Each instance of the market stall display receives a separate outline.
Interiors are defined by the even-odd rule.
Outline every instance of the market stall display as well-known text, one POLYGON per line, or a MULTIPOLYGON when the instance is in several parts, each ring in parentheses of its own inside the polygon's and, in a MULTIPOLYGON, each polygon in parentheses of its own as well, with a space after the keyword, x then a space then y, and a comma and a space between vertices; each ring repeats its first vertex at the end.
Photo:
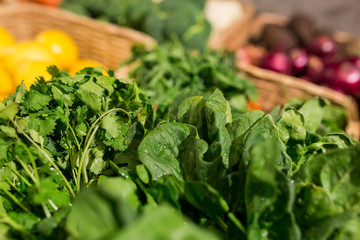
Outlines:
MULTIPOLYGON (((171 33, 172 26, 191 26, 180 39, 156 40, 140 32, 101 21, 109 19, 122 11, 117 4, 123 1, 100 1, 83 0, 93 15, 96 9, 111 15, 98 15, 96 20, 56 8, 30 4, 0 5, 0 24, 5 30, 0 41, 0 56, 8 57, 6 65, 0 68, 0 98, 3 90, 16 87, 12 94, 6 95, 0 102, 0 239, 58 240, 62 239, 85 240, 111 239, 176 240, 290 239, 295 240, 356 239, 360 237, 360 204, 359 119, 357 106, 353 99, 337 91, 286 75, 247 64, 238 64, 239 52, 227 51, 221 44, 210 48, 207 44, 209 29, 203 28, 203 15, 198 8, 187 8, 172 17, 162 12, 156 12, 160 29, 166 25, 166 35, 171 33), (19 64, 34 70, 37 78, 11 85, 6 82, 8 71, 19 64), (8 48, 16 41, 27 41, 20 44, 31 44, 31 51, 20 48, 18 55, 24 54, 34 62, 47 63, 46 72, 28 66, 23 57, 11 57, 8 48), (202 14, 197 18, 202 24, 188 24, 183 17, 202 14), (186 41, 194 37, 197 41, 186 41)), ((132 19, 138 19, 145 14, 150 1, 124 1, 126 12, 135 14, 132 19), (130 9, 134 2, 139 9, 130 9)), ((173 10, 180 6, 203 6, 204 0, 164 1, 160 3, 173 10)), ((247 22, 249 15, 243 15, 243 23, 247 22)))
MULTIPOLYGON (((323 87, 300 78, 286 74, 286 71, 293 69, 292 62, 290 65, 290 56, 282 52, 274 50, 276 54, 276 58, 270 59, 273 55, 266 55, 267 50, 263 47, 259 47, 255 44, 251 44, 252 39, 257 39, 261 38, 265 25, 278 26, 285 26, 288 19, 280 15, 269 13, 261 13, 252 19, 246 28, 240 28, 231 32, 226 40, 222 41, 222 47, 236 52, 238 59, 238 65, 241 72, 247 73, 256 85, 259 92, 260 100, 263 104, 264 111, 271 109, 278 104, 283 104, 294 98, 303 98, 315 96, 321 96, 328 99, 334 103, 344 107, 348 113, 348 133, 353 136, 358 137, 360 132, 359 123, 358 105, 355 99, 337 91, 327 87, 323 87), (275 62, 279 68, 276 72, 274 67, 269 66, 275 62), (264 67, 257 66, 263 64, 264 67)), ((346 33, 338 31, 333 36, 335 40, 344 53, 355 53, 359 45, 357 39, 346 33)), ((294 44, 294 40, 292 36, 286 38, 288 32, 284 32, 282 36, 280 32, 272 36, 277 39, 280 35, 281 39, 286 39, 280 47, 285 48, 294 44)), ((268 44, 272 43, 270 38, 268 44)), ((314 77, 314 71, 311 71, 314 77)), ((278 44, 282 44, 280 40, 278 44)), ((273 44, 277 44, 276 40, 273 44)))

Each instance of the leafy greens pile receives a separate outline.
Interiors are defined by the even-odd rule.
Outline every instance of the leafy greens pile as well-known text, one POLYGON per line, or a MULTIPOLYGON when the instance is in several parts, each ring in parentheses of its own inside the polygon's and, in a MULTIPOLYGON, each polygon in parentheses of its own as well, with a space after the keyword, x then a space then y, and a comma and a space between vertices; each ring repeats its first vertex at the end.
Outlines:
POLYGON ((41 79, 27 91, 23 86, 19 86, 16 93, 0 104, 0 239, 152 239, 317 239, 357 239, 360 235, 360 176, 359 145, 342 133, 325 134, 321 126, 328 120, 325 113, 327 102, 320 98, 315 98, 300 104, 294 104, 268 114, 258 110, 243 113, 233 117, 230 105, 221 91, 216 89, 208 96, 191 96, 171 106, 167 121, 157 118, 147 99, 137 86, 125 80, 114 79, 112 71, 102 76, 102 69, 87 68, 72 78, 54 67, 50 69, 53 79, 47 83, 41 79))
POLYGON ((61 207, 69 205, 71 199, 83 188, 88 186, 93 182, 97 181, 98 175, 113 175, 119 169, 113 161, 117 153, 123 152, 140 136, 140 140, 146 126, 151 124, 151 107, 144 96, 136 86, 124 83, 114 78, 111 71, 105 76, 101 74, 102 68, 86 69, 72 78, 65 72, 60 72, 55 66, 48 69, 53 77, 52 81, 45 82, 42 78, 27 92, 24 85, 19 86, 15 95, 11 96, 0 105, 0 157, 2 169, 0 174, 2 195, 1 200, 1 209, 13 210, 19 208, 22 212, 12 211, 10 216, 2 210, 0 216, 4 217, 4 222, 9 224, 25 234, 43 217, 49 217, 61 207))
POLYGON ((161 112, 166 112, 171 103, 179 103, 187 97, 200 95, 205 96, 209 96, 216 88, 220 88, 226 97, 230 102, 233 113, 248 111, 248 103, 250 100, 256 102, 257 94, 255 86, 248 80, 238 76, 235 64, 235 57, 233 53, 219 50, 217 51, 207 48, 203 51, 197 51, 185 47, 177 41, 159 45, 154 48, 149 50, 142 46, 134 46, 132 58, 122 64, 126 66, 132 66, 128 76, 135 79, 140 88, 144 89, 150 98, 152 103, 158 106, 161 112))
POLYGON ((164 0, 157 3, 151 0, 104 0, 100 1, 96 0, 66 0, 62 2, 61 8, 83 15, 124 26, 144 32, 155 38, 160 43, 173 39, 178 39, 186 46, 192 48, 203 49, 206 45, 211 31, 211 27, 205 16, 203 11, 206 0, 164 0))

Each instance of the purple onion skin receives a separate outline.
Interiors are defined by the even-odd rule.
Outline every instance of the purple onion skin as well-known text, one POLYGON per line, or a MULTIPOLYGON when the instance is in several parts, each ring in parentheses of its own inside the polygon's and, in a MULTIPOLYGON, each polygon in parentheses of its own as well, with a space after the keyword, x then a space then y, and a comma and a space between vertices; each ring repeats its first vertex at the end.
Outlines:
POLYGON ((325 69, 324 74, 323 84, 327 85, 333 89, 355 97, 359 96, 360 90, 360 69, 353 64, 344 60, 343 62, 329 66, 325 69))
POLYGON ((309 58, 306 70, 306 76, 308 76, 311 80, 311 82, 316 83, 320 83, 320 82, 323 77, 324 68, 324 64, 321 59, 317 56, 313 55, 312 54, 309 58))
POLYGON ((262 60, 260 64, 260 67, 277 72, 290 75, 291 71, 292 65, 290 57, 285 53, 283 52, 272 52, 265 56, 262 60))
POLYGON ((337 46, 335 42, 328 36, 324 35, 323 35, 316 37, 311 43, 309 48, 311 52, 323 58, 330 58, 336 54, 337 50, 337 46))
POLYGON ((302 49, 296 48, 291 50, 290 55, 292 62, 292 72, 294 76, 302 75, 305 71, 307 65, 309 61, 309 56, 305 49, 302 49))
POLYGON ((348 58, 347 61, 353 64, 358 68, 360 69, 360 57, 358 56, 355 56, 348 58))

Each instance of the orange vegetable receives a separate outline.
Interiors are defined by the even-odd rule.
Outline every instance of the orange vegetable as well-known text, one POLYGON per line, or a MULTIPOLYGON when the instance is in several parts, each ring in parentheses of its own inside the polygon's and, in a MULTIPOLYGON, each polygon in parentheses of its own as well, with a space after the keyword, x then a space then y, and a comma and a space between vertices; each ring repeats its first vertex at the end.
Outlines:
POLYGON ((261 105, 259 101, 255 102, 254 102, 250 100, 249 100, 247 104, 249 109, 254 110, 261 110, 261 105))

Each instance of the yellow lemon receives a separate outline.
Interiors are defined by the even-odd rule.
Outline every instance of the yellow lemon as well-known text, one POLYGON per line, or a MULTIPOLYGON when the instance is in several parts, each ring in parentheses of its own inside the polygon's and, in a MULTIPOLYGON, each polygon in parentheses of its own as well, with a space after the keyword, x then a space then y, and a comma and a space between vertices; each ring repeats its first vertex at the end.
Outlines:
MULTIPOLYGON (((80 59, 69 71, 69 75, 72 76, 73 76, 78 72, 83 69, 87 67, 103 67, 105 69, 107 68, 102 64, 94 60, 88 59, 80 59)), ((106 71, 103 71, 103 74, 107 76, 108 75, 106 71)))
POLYGON ((28 61, 37 61, 50 62, 56 65, 58 64, 55 59, 53 55, 46 47, 39 43, 33 42, 23 42, 10 47, 6 50, 8 51, 4 59, 5 66, 10 73, 12 73, 16 71, 18 65, 28 61))
POLYGON ((0 101, 3 101, 3 99, 8 97, 9 94, 14 92, 15 90, 15 86, 13 80, 10 75, 4 68, 0 67, 0 101))
POLYGON ((32 84, 36 81, 38 77, 43 76, 46 81, 52 79, 51 75, 47 72, 47 67, 53 64, 51 63, 53 62, 45 61, 26 61, 28 62, 24 62, 17 67, 17 71, 14 74, 14 76, 15 84, 19 85, 23 79, 25 86, 26 86, 28 90, 32 84))
POLYGON ((1 59, 4 53, 3 53, 6 47, 11 45, 15 44, 15 41, 11 34, 5 29, 1 27, 0 28, 0 59, 1 59))
POLYGON ((56 59, 59 64, 59 68, 64 69, 68 69, 74 65, 77 61, 79 56, 79 51, 77 46, 74 40, 68 35, 63 32, 56 30, 47 30, 40 33, 36 35, 35 40, 37 42, 45 45, 54 55, 56 59))

